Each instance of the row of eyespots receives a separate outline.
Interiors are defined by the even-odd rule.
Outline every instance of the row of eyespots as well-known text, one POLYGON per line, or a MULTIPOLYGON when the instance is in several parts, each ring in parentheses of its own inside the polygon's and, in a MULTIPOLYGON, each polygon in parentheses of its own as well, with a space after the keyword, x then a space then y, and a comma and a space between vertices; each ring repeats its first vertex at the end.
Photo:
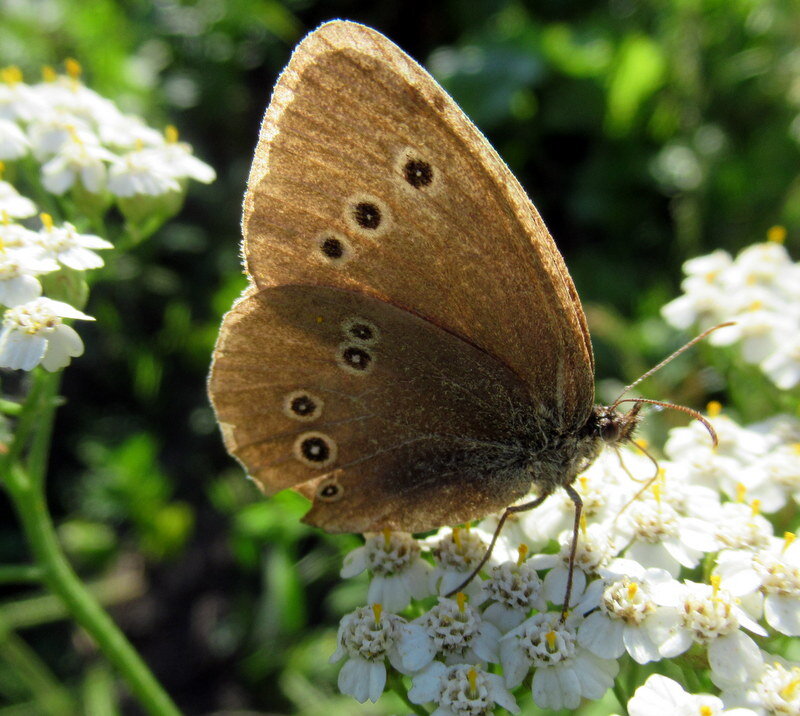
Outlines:
MULTIPOLYGON (((336 360, 340 368, 353 375, 366 375, 374 368, 375 356, 371 349, 380 339, 380 331, 374 323, 363 318, 349 317, 341 324, 346 340, 337 347, 336 360)), ((350 198, 346 203, 345 220, 351 230, 366 237, 376 237, 384 233, 391 226, 391 215, 385 203, 372 195, 361 194, 350 198)), ((317 431, 309 431, 299 435, 293 446, 293 455, 302 463, 310 467, 324 468, 334 464, 338 451, 337 444, 329 436, 317 431)), ((406 149, 401 154, 396 166, 403 180, 412 188, 421 190, 433 186, 435 175, 432 165, 413 150, 406 149)), ((324 404, 321 399, 305 390, 297 390, 284 398, 284 412, 292 418, 306 423, 321 417, 324 404)), ((353 255, 353 248, 349 240, 337 232, 329 231, 317 238, 318 249, 323 257, 332 264, 345 264, 353 255)), ((341 498, 343 488, 335 481, 328 481, 318 487, 317 494, 320 499, 331 501, 341 498)))
MULTIPOLYGON (((380 330, 373 322, 358 316, 349 316, 341 323, 341 330, 347 340, 337 347, 337 364, 346 372, 356 375, 364 375, 370 372, 374 366, 375 358, 372 347, 380 341, 380 330)), ((333 464, 336 458, 337 448, 335 441, 323 433, 316 431, 302 433, 297 439, 293 448, 293 454, 300 462, 310 467, 323 468, 333 464)), ((313 421, 321 416, 324 405, 322 399, 306 390, 297 390, 288 394, 284 399, 284 412, 291 418, 305 422, 313 421)))
MULTIPOLYGON (((359 194, 351 197, 345 203, 344 217, 348 226, 354 233, 370 238, 378 237, 387 231, 392 222, 389 210, 385 203, 377 197, 367 194, 359 194)), ((424 190, 435 187, 436 173, 432 164, 421 157, 420 153, 407 147, 401 152, 395 165, 399 175, 408 186, 415 190, 424 190)), ((333 265, 343 265, 353 256, 353 247, 345 237, 335 231, 327 231, 317 238, 317 246, 323 258, 333 265)))

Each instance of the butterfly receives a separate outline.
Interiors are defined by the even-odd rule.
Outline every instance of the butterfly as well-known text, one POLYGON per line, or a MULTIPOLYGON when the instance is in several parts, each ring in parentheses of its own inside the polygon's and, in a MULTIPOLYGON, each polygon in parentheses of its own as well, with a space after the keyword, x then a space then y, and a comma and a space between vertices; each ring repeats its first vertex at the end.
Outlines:
POLYGON ((263 121, 244 200, 243 257, 250 285, 223 320, 210 374, 209 392, 227 447, 267 495, 292 487, 312 501, 303 521, 331 532, 419 531, 466 522, 509 507, 505 514, 537 504, 559 487, 567 489, 580 515, 580 497, 570 485, 606 445, 629 440, 639 419, 639 401, 625 414, 617 406, 594 406, 594 359, 585 315, 565 263, 533 204, 497 153, 444 90, 423 68, 380 33, 353 22, 335 21, 322 26, 300 42, 277 83, 263 121), (516 506, 534 487, 539 498, 516 506))

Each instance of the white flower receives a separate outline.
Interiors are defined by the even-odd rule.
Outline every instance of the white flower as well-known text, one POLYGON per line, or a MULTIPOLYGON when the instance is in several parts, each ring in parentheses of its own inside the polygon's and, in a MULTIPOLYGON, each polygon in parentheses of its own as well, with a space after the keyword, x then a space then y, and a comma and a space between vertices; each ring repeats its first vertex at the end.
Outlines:
POLYGON ((720 287, 712 285, 695 288, 691 293, 685 293, 662 307, 661 314, 667 322, 677 328, 684 330, 698 323, 701 328, 708 328, 730 317, 727 311, 726 294, 720 287))
POLYGON ((58 154, 68 144, 75 144, 98 145, 98 139, 91 126, 82 119, 62 110, 52 109, 32 121, 27 128, 28 137, 32 146, 34 155, 39 161, 43 161, 58 154))
POLYGON ((533 701, 542 709, 574 709, 578 707, 582 698, 599 699, 612 685, 618 671, 617 661, 599 658, 581 646, 577 640, 575 618, 570 616, 564 623, 557 613, 541 613, 527 620, 503 637, 500 643, 500 657, 507 686, 512 690, 522 683, 531 667, 535 669, 532 684, 533 701))
POLYGON ((709 336, 709 342, 714 345, 731 345, 738 342, 742 357, 746 362, 755 364, 759 363, 770 356, 793 328, 794 323, 786 313, 786 302, 771 296, 760 297, 751 289, 738 297, 738 301, 747 301, 746 307, 736 312, 735 324, 716 331, 709 336))
POLYGON ((149 161, 155 166, 162 166, 164 171, 177 180, 186 179, 193 179, 208 184, 215 180, 216 174, 212 167, 193 156, 191 146, 187 143, 178 141, 177 129, 169 125, 166 131, 166 142, 157 145, 143 150, 144 160, 149 161))
POLYGON ((180 191, 180 185, 168 167, 158 161, 154 161, 152 155, 146 150, 135 150, 125 154, 114 161, 110 168, 108 186, 110 192, 119 197, 130 197, 136 195, 160 196, 167 193, 180 191))
MULTIPOLYGON (((490 576, 482 584, 486 598, 494 602, 483 611, 482 618, 492 623, 503 633, 519 625, 533 608, 542 611, 546 610, 546 602, 543 595, 543 584, 532 565, 524 561, 511 562, 507 561, 490 569, 490 576)), ((524 560, 525 550, 521 548, 520 560, 524 560)))
POLYGON ((654 716, 658 715, 683 716, 756 716, 754 712, 746 708, 725 709, 720 698, 708 694, 694 695, 687 693, 678 683, 667 677, 654 673, 636 691, 627 704, 629 716, 654 716))
POLYGON ((432 713, 438 716, 485 716, 494 712, 494 705, 499 706, 513 713, 518 713, 519 709, 514 698, 505 687, 501 676, 489 673, 472 665, 466 664, 448 666, 436 660, 413 678, 413 684, 408 694, 410 702, 420 704, 434 702, 438 708, 432 713))
MULTIPOLYGON (((726 549, 757 549, 768 545, 773 536, 773 525, 760 514, 759 505, 756 501, 749 504, 742 502, 727 502, 710 511, 704 519, 694 518, 687 519, 687 526, 697 533, 704 532, 711 544, 703 545, 703 551, 710 552, 726 549)), ((700 540, 695 537, 693 544, 698 545, 700 540)), ((743 497, 746 490, 742 490, 743 497)))
POLYGON ((357 548, 346 556, 341 573, 342 578, 354 577, 368 568, 374 575, 370 583, 367 598, 368 603, 381 603, 389 612, 397 612, 406 609, 412 598, 421 599, 430 593, 428 583, 431 567, 421 556, 420 546, 409 534, 387 531, 380 534, 367 535, 364 546, 357 548))
POLYGON ((383 612, 381 605, 376 604, 371 607, 361 607, 341 619, 337 636, 338 648, 330 659, 332 663, 348 657, 339 674, 338 683, 341 692, 352 696, 362 704, 368 699, 374 702, 380 697, 386 682, 385 659, 389 659, 392 666, 402 673, 411 673, 424 668, 433 658, 434 650, 424 631, 417 626, 408 623, 399 616, 383 612))
POLYGON ((747 683, 739 685, 724 685, 721 696, 725 704, 730 707, 739 706, 748 707, 759 716, 793 716, 800 713, 800 664, 789 661, 780 656, 762 652, 763 663, 762 670, 747 683))
POLYGON ((440 596, 438 604, 413 622, 423 628, 434 643, 436 652, 443 654, 447 664, 462 663, 477 663, 496 662, 498 644, 501 634, 495 625, 482 619, 479 611, 467 603, 464 593, 459 592, 454 600, 440 596))
POLYGON ((57 227, 52 224, 52 219, 44 213, 42 219, 44 225, 38 236, 37 243, 42 249, 46 257, 51 258, 68 267, 77 270, 83 270, 97 268, 104 264, 103 259, 93 250, 114 248, 111 243, 95 235, 80 234, 72 224, 65 222, 62 227, 57 227))
POLYGON ((58 264, 54 261, 39 256, 39 252, 34 248, 12 249, 0 250, 0 305, 13 306, 30 301, 41 295, 41 286, 35 276, 58 269, 58 264))
POLYGON ((796 331, 783 339, 774 353, 763 361, 761 365, 762 369, 779 389, 788 390, 795 387, 800 381, 800 331, 796 331))
POLYGON ((118 197, 129 197, 137 195, 159 196, 166 193, 180 191, 182 182, 187 179, 193 179, 207 184, 215 180, 216 174, 212 167, 193 156, 191 147, 186 143, 177 141, 177 130, 171 126, 166 129, 166 141, 159 136, 157 141, 150 140, 148 147, 144 142, 137 141, 136 149, 125 154, 112 165, 110 173, 109 189, 118 197))
POLYGON ((671 621, 666 619, 658 626, 662 633, 654 639, 661 644, 661 655, 670 658, 684 652, 695 642, 707 646, 712 679, 718 685, 744 682, 760 670, 762 662, 758 647, 752 639, 738 629, 741 625, 757 635, 766 636, 766 631, 746 614, 730 592, 719 588, 720 576, 712 576, 710 585, 686 581, 685 585, 664 582, 653 595, 654 602, 662 606, 672 607, 676 610, 671 621))
POLYGON ((42 166, 43 184, 48 191, 60 195, 66 191, 79 179, 87 191, 96 194, 104 190, 106 175, 106 162, 113 161, 116 156, 95 142, 89 142, 78 139, 73 133, 72 141, 68 141, 59 149, 57 154, 42 166))
MULTIPOLYGON (((578 603, 585 588, 588 576, 596 574, 599 568, 607 564, 618 552, 618 547, 610 534, 606 525, 590 524, 578 534, 570 602, 570 607, 578 603)), ((559 554, 545 554, 535 555, 528 560, 528 564, 538 570, 549 569, 544 579, 544 595, 547 600, 556 604, 564 604, 569 574, 569 559, 573 537, 573 530, 567 530, 558 537, 561 546, 559 554)))
POLYGON ((687 277, 681 285, 685 293, 662 308, 662 315, 673 325, 684 330, 695 323, 705 328, 725 320, 735 320, 736 324, 711 334, 709 341, 717 346, 738 343, 744 361, 760 364, 763 371, 782 389, 793 388, 800 381, 800 264, 794 263, 781 243, 786 233, 782 227, 773 227, 768 233, 769 241, 755 244, 743 250, 732 263, 727 253, 719 252, 688 261, 684 267, 687 277))
POLYGON ((647 566, 666 570, 673 576, 678 576, 681 566, 690 568, 697 565, 701 552, 696 548, 699 535, 697 531, 691 529, 693 523, 662 497, 662 485, 657 481, 623 512, 617 528, 629 544, 624 552, 626 557, 647 566))
MULTIPOLYGON (((467 528, 456 527, 444 534, 439 533, 428 541, 437 564, 430 576, 431 591, 440 594, 448 594, 461 585, 483 558, 488 546, 477 533, 467 528)), ((479 599, 482 595, 481 581, 477 576, 462 589, 472 599, 479 599)))
POLYGON ((669 323, 679 329, 687 329, 693 325, 698 324, 705 328, 720 322, 729 311, 724 288, 724 278, 732 263, 730 255, 726 251, 718 250, 706 256, 702 256, 685 262, 683 269, 687 276, 681 284, 685 294, 662 307, 661 313, 669 323))
POLYGON ((73 329, 62 322, 62 318, 93 320, 93 318, 65 303, 41 297, 29 302, 6 310, 3 320, 3 327, 0 333, 0 366, 15 369, 31 370, 40 362, 47 371, 55 371, 69 364, 70 358, 80 356, 83 352, 83 344, 79 336, 73 329))
POLYGON ((0 221, 0 250, 6 250, 10 248, 16 249, 38 247, 38 234, 30 230, 19 224, 13 223, 7 223, 0 221))
POLYGON ((30 149, 30 143, 24 132, 20 128, 17 124, 10 120, 0 118, 0 160, 16 160, 26 155, 30 149))
POLYGON ((658 606, 654 600, 654 595, 662 584, 673 581, 668 572, 656 569, 646 569, 635 561, 619 559, 613 562, 608 569, 601 570, 606 577, 590 584, 576 612, 587 615, 578 630, 578 642, 600 658, 617 659, 627 651, 635 661, 641 664, 661 659, 660 646, 656 641, 655 618, 667 608, 658 606))
POLYGON ((13 66, 0 69, 0 118, 15 120, 29 121, 38 114, 46 110, 46 106, 40 101, 33 89, 22 81, 22 74, 19 68, 13 66))
POLYGON ((90 123, 99 125, 113 118, 119 111, 113 103, 82 83, 80 79, 82 69, 79 63, 73 59, 67 59, 65 63, 67 75, 56 75, 52 70, 46 71, 44 81, 39 83, 32 88, 41 102, 52 110, 67 112, 90 123))
POLYGON ((757 592, 763 596, 764 618, 773 629, 790 636, 800 636, 800 542, 796 541, 794 534, 787 532, 783 540, 773 539, 768 547, 755 552, 743 550, 725 550, 718 555, 716 573, 721 577, 721 585, 737 597, 742 597, 757 592))
MULTIPOLYGON (((739 464, 747 463, 767 453, 769 442, 765 436, 739 425, 728 416, 718 414, 716 405, 709 415, 718 438, 718 445, 714 447, 710 436, 704 426, 698 422, 693 422, 688 427, 673 428, 665 445, 665 453, 676 462, 684 460, 691 454, 698 453, 705 459, 711 459, 716 455, 736 460, 739 464)), ((732 490, 728 494, 733 497, 736 490, 732 490)))
POLYGON ((751 489, 753 494, 761 501, 762 510, 769 513, 776 512, 784 507, 789 497, 793 498, 796 503, 800 504, 800 440, 792 443, 780 444, 772 448, 768 454, 754 464, 745 469, 746 473, 752 470, 758 470, 757 475, 753 476, 748 475, 747 482, 752 485, 751 489))
POLYGON ((146 125, 142 119, 133 115, 127 115, 119 112, 114 105, 115 112, 109 111, 102 121, 97 121, 97 131, 103 145, 123 149, 131 149, 139 145, 144 146, 157 146, 164 143, 164 139, 161 133, 155 129, 146 125))
POLYGON ((5 214, 9 217, 16 218, 24 218, 32 216, 36 213, 36 205, 29 199, 20 195, 14 186, 7 182, 0 180, 0 218, 5 214))
POLYGON ((785 247, 777 241, 768 241, 754 244, 742 250, 737 256, 729 273, 731 284, 738 286, 760 287, 773 292, 777 289, 779 293, 783 293, 784 285, 789 294, 793 293, 796 276, 793 263, 785 247))

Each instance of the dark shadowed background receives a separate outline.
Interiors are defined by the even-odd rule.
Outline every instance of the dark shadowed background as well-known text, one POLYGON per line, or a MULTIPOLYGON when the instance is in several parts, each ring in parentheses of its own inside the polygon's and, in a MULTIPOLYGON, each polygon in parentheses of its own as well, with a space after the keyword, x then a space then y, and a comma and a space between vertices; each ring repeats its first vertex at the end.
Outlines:
MULTIPOLYGON (((18 64, 33 82, 41 65, 79 59, 88 85, 158 127, 172 122, 219 175, 211 186, 192 185, 186 208, 146 243, 115 257, 94 290, 87 309, 98 321, 82 330, 87 352, 66 371, 50 475, 51 503, 74 564, 95 587, 186 713, 233 712, 348 714, 357 706, 335 690, 337 667, 327 664, 340 614, 364 602, 366 581, 337 579, 341 557, 359 539, 327 536, 298 524, 304 501, 290 494, 264 501, 224 452, 205 394, 205 378, 220 318, 244 285, 238 257, 240 207, 258 128, 276 76, 299 38, 325 20, 341 17, 365 23, 383 32, 432 72, 494 144, 531 196, 563 252, 587 311, 598 358, 598 377, 613 387, 636 377, 684 340, 659 318, 658 308, 678 294, 683 260, 721 247, 733 252, 763 238, 770 225, 785 224, 792 242, 800 225, 800 52, 800 5, 793 0, 743 0, 415 2, 206 0, 194 3, 130 1, 0 0, 0 65, 18 64)), ((71 688, 106 688, 113 678, 90 644, 63 616, 57 603, 34 592, 5 592, 0 617, 22 635, 71 688)), ((721 397, 747 418, 749 383, 725 395, 716 353, 706 346, 682 358, 643 387, 644 394, 702 408, 708 397, 721 397)), ((5 501, 0 506, 0 562, 19 563, 27 558, 13 514, 5 501)), ((0 653, 0 701, 9 705, 25 701, 0 653)), ((401 707, 388 698, 359 712, 389 714, 401 707)), ((122 697, 122 712, 137 713, 122 697)), ((649 422, 656 437, 663 424, 649 422)))

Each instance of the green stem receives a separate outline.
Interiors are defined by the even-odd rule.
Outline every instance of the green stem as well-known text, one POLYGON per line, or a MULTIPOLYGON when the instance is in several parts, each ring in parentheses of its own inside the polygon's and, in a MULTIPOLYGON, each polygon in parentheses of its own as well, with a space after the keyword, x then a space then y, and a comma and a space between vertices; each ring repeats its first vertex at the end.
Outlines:
POLYGON ((0 457, 2 468, 0 474, 5 475, 8 471, 8 467, 18 460, 23 451, 29 436, 36 424, 37 418, 37 413, 35 408, 38 404, 44 385, 37 373, 32 376, 33 383, 18 411, 18 418, 14 433, 14 438, 9 447, 8 452, 0 457))
MULTIPOLYGON (((57 596, 48 592, 44 594, 37 594, 12 601, 0 602, 0 620, 4 621, 9 627, 16 630, 40 626, 53 622, 70 618, 70 614, 62 600, 57 596)), ((106 607, 117 604, 129 602, 142 596, 147 589, 142 576, 136 571, 131 570, 109 575, 97 580, 84 582, 85 587, 102 606, 106 607)), ((40 582, 43 576, 41 571, 40 582)))
POLYGON ((7 485, 23 525, 26 536, 37 562, 44 569, 44 581, 50 590, 62 599, 73 617, 93 638, 109 660, 120 672, 143 707, 150 713, 159 716, 178 716, 180 713, 135 649, 74 572, 62 551, 41 489, 19 465, 13 465, 9 471, 7 485))
POLYGON ((27 474, 36 485, 41 485, 45 477, 56 407, 56 397, 61 377, 61 371, 53 373, 41 371, 37 377, 41 387, 41 392, 38 398, 38 408, 33 411, 37 416, 36 428, 31 439, 27 460, 27 474))
POLYGON ((103 714, 107 716, 117 716, 119 712, 116 696, 116 686, 113 675, 107 664, 99 663, 89 668, 83 684, 83 700, 84 712, 88 714, 103 714))
POLYGON ((77 713, 78 709, 69 694, 59 683, 55 677, 32 649, 4 623, 0 620, 0 657, 16 675, 36 701, 37 712, 60 716, 77 713))
POLYGON ((42 569, 36 565, 0 565, 0 584, 18 583, 31 583, 40 582, 43 578, 44 574, 42 569))

